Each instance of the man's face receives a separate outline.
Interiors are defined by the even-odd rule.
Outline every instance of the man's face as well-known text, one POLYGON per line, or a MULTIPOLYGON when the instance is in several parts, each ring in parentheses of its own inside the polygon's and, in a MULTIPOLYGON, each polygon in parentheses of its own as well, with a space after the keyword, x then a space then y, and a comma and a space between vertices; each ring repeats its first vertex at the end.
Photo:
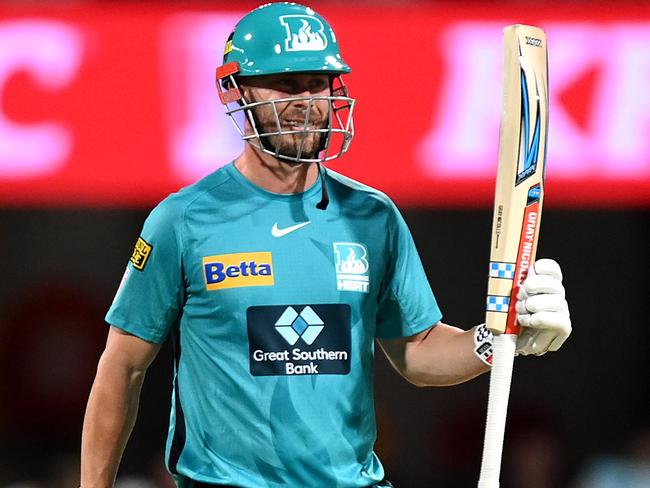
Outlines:
MULTIPOLYGON (((251 103, 291 97, 330 96, 330 84, 328 75, 324 74, 294 73, 242 78, 240 84, 246 99, 251 103)), ((313 100, 308 115, 309 99, 275 103, 282 131, 301 130, 305 128, 305 117, 309 117, 308 129, 322 129, 328 127, 329 100, 313 100)), ((262 143, 268 148, 290 157, 316 158, 321 147, 321 141, 327 134, 322 133, 303 133, 267 136, 262 143)), ((277 123, 272 104, 263 104, 252 109, 260 133, 278 132, 277 123)))

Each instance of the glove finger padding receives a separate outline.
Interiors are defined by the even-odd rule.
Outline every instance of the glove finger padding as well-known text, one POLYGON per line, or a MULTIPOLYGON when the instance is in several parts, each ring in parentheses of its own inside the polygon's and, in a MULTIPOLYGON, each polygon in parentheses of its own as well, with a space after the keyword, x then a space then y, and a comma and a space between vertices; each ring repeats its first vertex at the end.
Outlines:
POLYGON ((517 314, 532 314, 545 311, 554 312, 563 312, 568 313, 568 303, 562 295, 556 294, 542 294, 525 297, 517 301, 515 306, 517 314))
POLYGON ((516 353, 518 355, 542 355, 549 351, 554 351, 559 348, 566 338, 563 338, 558 344, 558 336, 556 336, 554 332, 546 330, 528 330, 524 329, 517 340, 516 353))
POLYGON ((555 260, 544 258, 536 261, 529 271, 529 275, 548 275, 553 277, 561 282, 563 278, 562 272, 560 266, 555 260))
POLYGON ((518 315, 517 319, 522 328, 518 338, 516 352, 523 355, 532 354, 538 355, 543 354, 549 350, 554 351, 560 348, 571 333, 571 322, 568 312, 543 311, 532 314, 526 314, 518 315))
POLYGON ((561 281, 556 278, 556 277, 548 275, 537 275, 529 273, 519 290, 517 298, 521 300, 529 296, 543 294, 553 294, 565 297, 565 291, 561 281))

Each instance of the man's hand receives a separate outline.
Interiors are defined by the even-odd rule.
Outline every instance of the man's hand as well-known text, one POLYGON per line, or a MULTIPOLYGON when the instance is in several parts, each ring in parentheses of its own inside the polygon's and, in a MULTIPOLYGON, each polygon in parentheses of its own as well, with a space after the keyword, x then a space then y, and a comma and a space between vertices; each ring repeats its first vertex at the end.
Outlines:
POLYGON ((519 291, 516 305, 517 321, 522 327, 517 343, 516 352, 520 355, 540 355, 550 351, 557 351, 570 334, 572 329, 567 302, 565 298, 565 290, 562 284, 562 273, 559 265, 556 261, 549 259, 539 259, 531 268, 519 291))

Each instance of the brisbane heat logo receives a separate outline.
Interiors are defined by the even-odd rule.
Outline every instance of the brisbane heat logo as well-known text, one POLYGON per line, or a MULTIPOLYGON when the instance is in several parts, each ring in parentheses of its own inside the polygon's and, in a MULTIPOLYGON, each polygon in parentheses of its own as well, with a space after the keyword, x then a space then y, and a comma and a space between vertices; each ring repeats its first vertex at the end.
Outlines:
POLYGON ((342 242, 333 243, 334 249, 336 274, 337 276, 337 290, 342 291, 352 291, 368 293, 369 289, 369 270, 368 253, 366 247, 360 243, 342 242))
POLYGON ((285 51, 321 51, 325 50, 328 44, 326 36, 324 32, 324 25, 318 18, 306 15, 288 15, 279 17, 281 24, 285 27, 287 34, 285 41, 285 51))
POLYGON ((203 258, 203 270, 207 290, 216 290, 228 288, 255 286, 274 286, 274 279, 272 261, 272 252, 254 252, 252 253, 237 253, 211 256, 203 258))

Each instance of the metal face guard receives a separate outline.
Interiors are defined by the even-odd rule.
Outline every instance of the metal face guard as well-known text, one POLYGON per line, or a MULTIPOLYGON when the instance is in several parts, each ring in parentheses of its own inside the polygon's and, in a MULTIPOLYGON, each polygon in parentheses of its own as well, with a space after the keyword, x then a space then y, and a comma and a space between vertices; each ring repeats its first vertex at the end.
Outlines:
POLYGON ((330 96, 312 96, 290 97, 249 103, 243 95, 234 76, 239 72, 239 63, 233 62, 217 68, 216 83, 220 99, 226 111, 243 140, 265 153, 286 161, 301 163, 325 162, 339 157, 347 151, 354 135, 353 112, 356 100, 349 97, 347 89, 340 75, 333 78, 330 96), (277 104, 298 101, 307 101, 304 124, 301 128, 283 129, 280 122, 277 104), (267 142, 271 136, 297 135, 301 136, 298 150, 295 156, 284 154, 267 142), (275 119, 275 131, 267 132, 260 132, 252 109, 265 105, 271 105, 275 119), (326 128, 309 128, 310 115, 314 102, 323 100, 328 101, 328 123, 326 128), (305 140, 309 134, 326 134, 321 140, 321 147, 316 157, 303 157, 302 154, 305 140), (239 122, 235 116, 243 112, 252 129, 252 133, 246 133, 244 124, 239 122))

